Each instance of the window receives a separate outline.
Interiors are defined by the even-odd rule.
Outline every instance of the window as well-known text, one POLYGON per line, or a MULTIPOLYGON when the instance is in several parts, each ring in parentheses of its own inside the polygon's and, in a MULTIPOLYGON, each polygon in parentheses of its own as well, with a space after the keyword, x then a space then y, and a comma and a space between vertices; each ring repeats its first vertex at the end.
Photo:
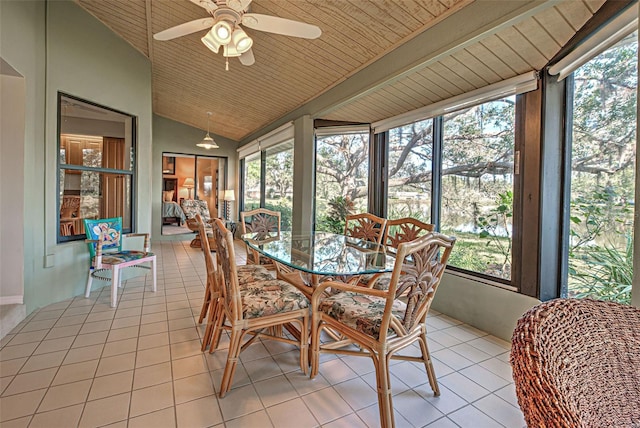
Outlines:
POLYGON ((247 211, 262 207, 281 212, 281 229, 290 231, 292 222, 293 174, 293 166, 294 154, 293 141, 292 137, 283 142, 273 144, 262 150, 245 157, 241 162, 243 179, 242 188, 242 211, 247 211))
POLYGON ((567 289, 561 294, 571 297, 586 297, 630 303, 633 271, 633 219, 635 184, 636 138, 637 111, 636 106, 638 36, 636 32, 594 58, 576 70, 573 75, 573 87, 570 95, 573 114, 569 118, 571 126, 570 163, 571 172, 570 195, 570 209, 567 289))
POLYGON ((511 278, 513 187, 513 164, 515 129, 515 97, 511 96, 455 112, 444 116, 442 155, 441 232, 459 237, 454 251, 448 264, 459 268, 507 280, 511 278))
POLYGON ((123 217, 123 231, 130 232, 133 227, 132 220, 135 147, 134 143, 135 129, 134 117, 80 100, 67 95, 59 94, 59 188, 58 242, 82 239, 85 237, 83 218, 96 218, 123 217))
POLYGON ((243 178, 244 187, 243 196, 243 210, 247 211, 255 209, 260 207, 261 195, 261 153, 259 152, 244 159, 243 178))
POLYGON ((266 150, 265 179, 265 208, 280 212, 281 214, 281 229, 286 230, 291 230, 292 203, 293 189, 293 141, 279 145, 266 150))
POLYGON ((396 219, 404 217, 412 217, 431 224, 432 161, 433 157, 433 120, 429 119, 389 130, 388 159, 388 186, 387 219, 396 219))
POLYGON ((316 180, 315 203, 315 229, 321 231, 344 232, 344 220, 347 213, 368 212, 369 146, 369 132, 355 132, 342 134, 322 136, 316 137, 316 180))

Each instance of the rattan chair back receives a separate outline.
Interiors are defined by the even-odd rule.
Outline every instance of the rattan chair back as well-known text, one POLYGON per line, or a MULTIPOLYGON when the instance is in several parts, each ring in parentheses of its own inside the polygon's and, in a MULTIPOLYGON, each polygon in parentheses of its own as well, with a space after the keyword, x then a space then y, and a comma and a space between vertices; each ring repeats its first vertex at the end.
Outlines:
POLYGON ((537 305, 525 313, 518 321, 512 339, 511 362, 518 401, 529 427, 640 427, 640 309, 623 304, 585 299, 557 299, 537 305))
POLYGON ((389 250, 390 247, 395 251, 401 243, 410 242, 433 231, 435 226, 410 217, 405 217, 399 219, 387 220, 383 242, 389 250))
POLYGON ((394 331, 394 336, 401 337, 414 330, 421 323, 425 322, 427 314, 444 272, 452 249, 456 239, 437 233, 432 233, 423 237, 399 244, 396 259, 389 286, 385 311, 380 330, 380 342, 384 342, 388 333, 394 331), (402 327, 396 325, 392 309, 394 300, 401 295, 406 296, 407 304, 402 321, 402 327))
POLYGON ((207 277, 205 288, 205 293, 198 322, 200 325, 208 314, 206 326, 202 341, 201 350, 204 351, 210 344, 214 331, 214 318, 219 305, 220 291, 218 285, 216 264, 211 253, 210 243, 207 237, 207 231, 204 220, 198 213, 195 218, 198 225, 198 231, 204 255, 207 277))
POLYGON ((382 243, 385 231, 387 220, 369 213, 361 213, 359 214, 347 215, 345 222, 345 230, 344 234, 349 237, 353 237, 380 244, 382 243))
MULTIPOLYGON (((263 208, 259 208, 253 210, 240 213, 242 234, 251 233, 268 234, 276 231, 279 236, 281 229, 281 213, 279 212, 263 208)), ((275 265, 271 260, 264 257, 260 257, 259 253, 255 250, 246 245, 247 260, 247 264, 260 264, 271 269, 275 269, 275 265)))
POLYGON ((224 222, 219 219, 215 219, 213 226, 213 231, 217 246, 217 254, 216 258, 220 272, 219 278, 221 279, 220 290, 222 295, 223 301, 232 322, 242 319, 242 304, 239 289, 237 269, 232 233, 225 227, 224 222))

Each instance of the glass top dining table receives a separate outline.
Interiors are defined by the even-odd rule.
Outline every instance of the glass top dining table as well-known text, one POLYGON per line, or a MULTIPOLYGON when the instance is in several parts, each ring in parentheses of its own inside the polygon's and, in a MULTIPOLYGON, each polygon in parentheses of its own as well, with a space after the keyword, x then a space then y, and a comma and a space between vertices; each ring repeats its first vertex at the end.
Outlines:
POLYGON ((348 282, 354 281, 362 275, 369 274, 376 274, 392 271, 395 259, 391 256, 386 254, 384 247, 375 243, 339 234, 324 232, 315 232, 307 234, 294 234, 285 231, 279 233, 275 232, 265 233, 249 233, 241 236, 250 248, 275 261, 279 277, 288 281, 301 288, 309 295, 312 291, 307 288, 312 287, 321 281, 332 279, 348 282))

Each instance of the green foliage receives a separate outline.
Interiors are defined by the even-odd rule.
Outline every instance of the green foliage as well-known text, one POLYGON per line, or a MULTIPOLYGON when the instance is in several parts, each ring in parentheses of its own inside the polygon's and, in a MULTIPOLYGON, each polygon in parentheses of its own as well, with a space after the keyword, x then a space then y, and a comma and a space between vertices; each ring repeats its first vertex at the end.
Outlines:
POLYGON ((637 34, 634 34, 583 65, 574 74, 575 86, 572 124, 570 241, 569 250, 569 273, 567 295, 574 297, 589 297, 626 303, 630 302, 631 282, 633 271, 633 247, 631 239, 633 232, 633 204, 635 188, 635 176, 634 172, 637 116, 637 34))
POLYGON ((346 216, 354 212, 354 205, 349 197, 337 196, 328 201, 329 207, 325 216, 321 217, 317 223, 316 230, 337 233, 342 233, 344 232, 346 216))
POLYGON ((570 232, 571 241, 570 250, 570 258, 578 248, 579 249, 585 245, 598 240, 601 236, 614 234, 623 235, 632 214, 632 207, 611 187, 598 186, 589 194, 579 194, 571 201, 570 232))
POLYGON ((607 300, 630 304, 633 272, 633 244, 631 235, 627 233, 625 237, 626 243, 625 250, 621 251, 611 246, 599 246, 589 247, 583 250, 570 266, 570 273, 575 283, 573 296, 607 300), (580 270, 579 266, 585 267, 580 270))
POLYGON ((281 230, 291 230, 292 213, 291 202, 285 198, 278 200, 266 201, 264 207, 270 210, 277 211, 281 213, 281 230))
POLYGON ((406 217, 414 218, 425 223, 430 224, 430 216, 424 214, 422 210, 412 210, 410 206, 397 207, 397 205, 393 205, 389 204, 388 207, 389 210, 387 214, 387 219, 398 219, 406 217))
POLYGON ((632 215, 632 207, 611 188, 596 187, 590 195, 580 195, 571 202, 570 230, 571 242, 569 256, 569 284, 568 294, 572 297, 586 297, 630 303, 633 268, 632 215))
POLYGON ((453 251, 452 251, 448 262, 450 265, 476 272, 484 272, 487 268, 487 263, 482 261, 480 257, 478 257, 477 245, 474 244, 473 241, 459 237, 453 251))
POLYGON ((503 277, 510 277, 512 243, 511 234, 511 228, 513 213, 513 192, 510 190, 503 193, 498 193, 498 205, 490 209, 487 215, 478 217, 478 225, 481 229, 480 238, 487 239, 487 247, 495 248, 502 257, 500 270, 503 277), (505 235, 509 239, 504 239, 505 235))

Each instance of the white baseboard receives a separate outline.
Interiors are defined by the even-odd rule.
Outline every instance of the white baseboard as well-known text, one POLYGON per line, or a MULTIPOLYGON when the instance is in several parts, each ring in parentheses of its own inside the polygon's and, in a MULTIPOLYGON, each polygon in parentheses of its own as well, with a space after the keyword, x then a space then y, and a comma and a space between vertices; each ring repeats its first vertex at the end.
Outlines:
POLYGON ((23 304, 23 295, 20 295, 16 296, 0 296, 0 305, 19 304, 23 304))

